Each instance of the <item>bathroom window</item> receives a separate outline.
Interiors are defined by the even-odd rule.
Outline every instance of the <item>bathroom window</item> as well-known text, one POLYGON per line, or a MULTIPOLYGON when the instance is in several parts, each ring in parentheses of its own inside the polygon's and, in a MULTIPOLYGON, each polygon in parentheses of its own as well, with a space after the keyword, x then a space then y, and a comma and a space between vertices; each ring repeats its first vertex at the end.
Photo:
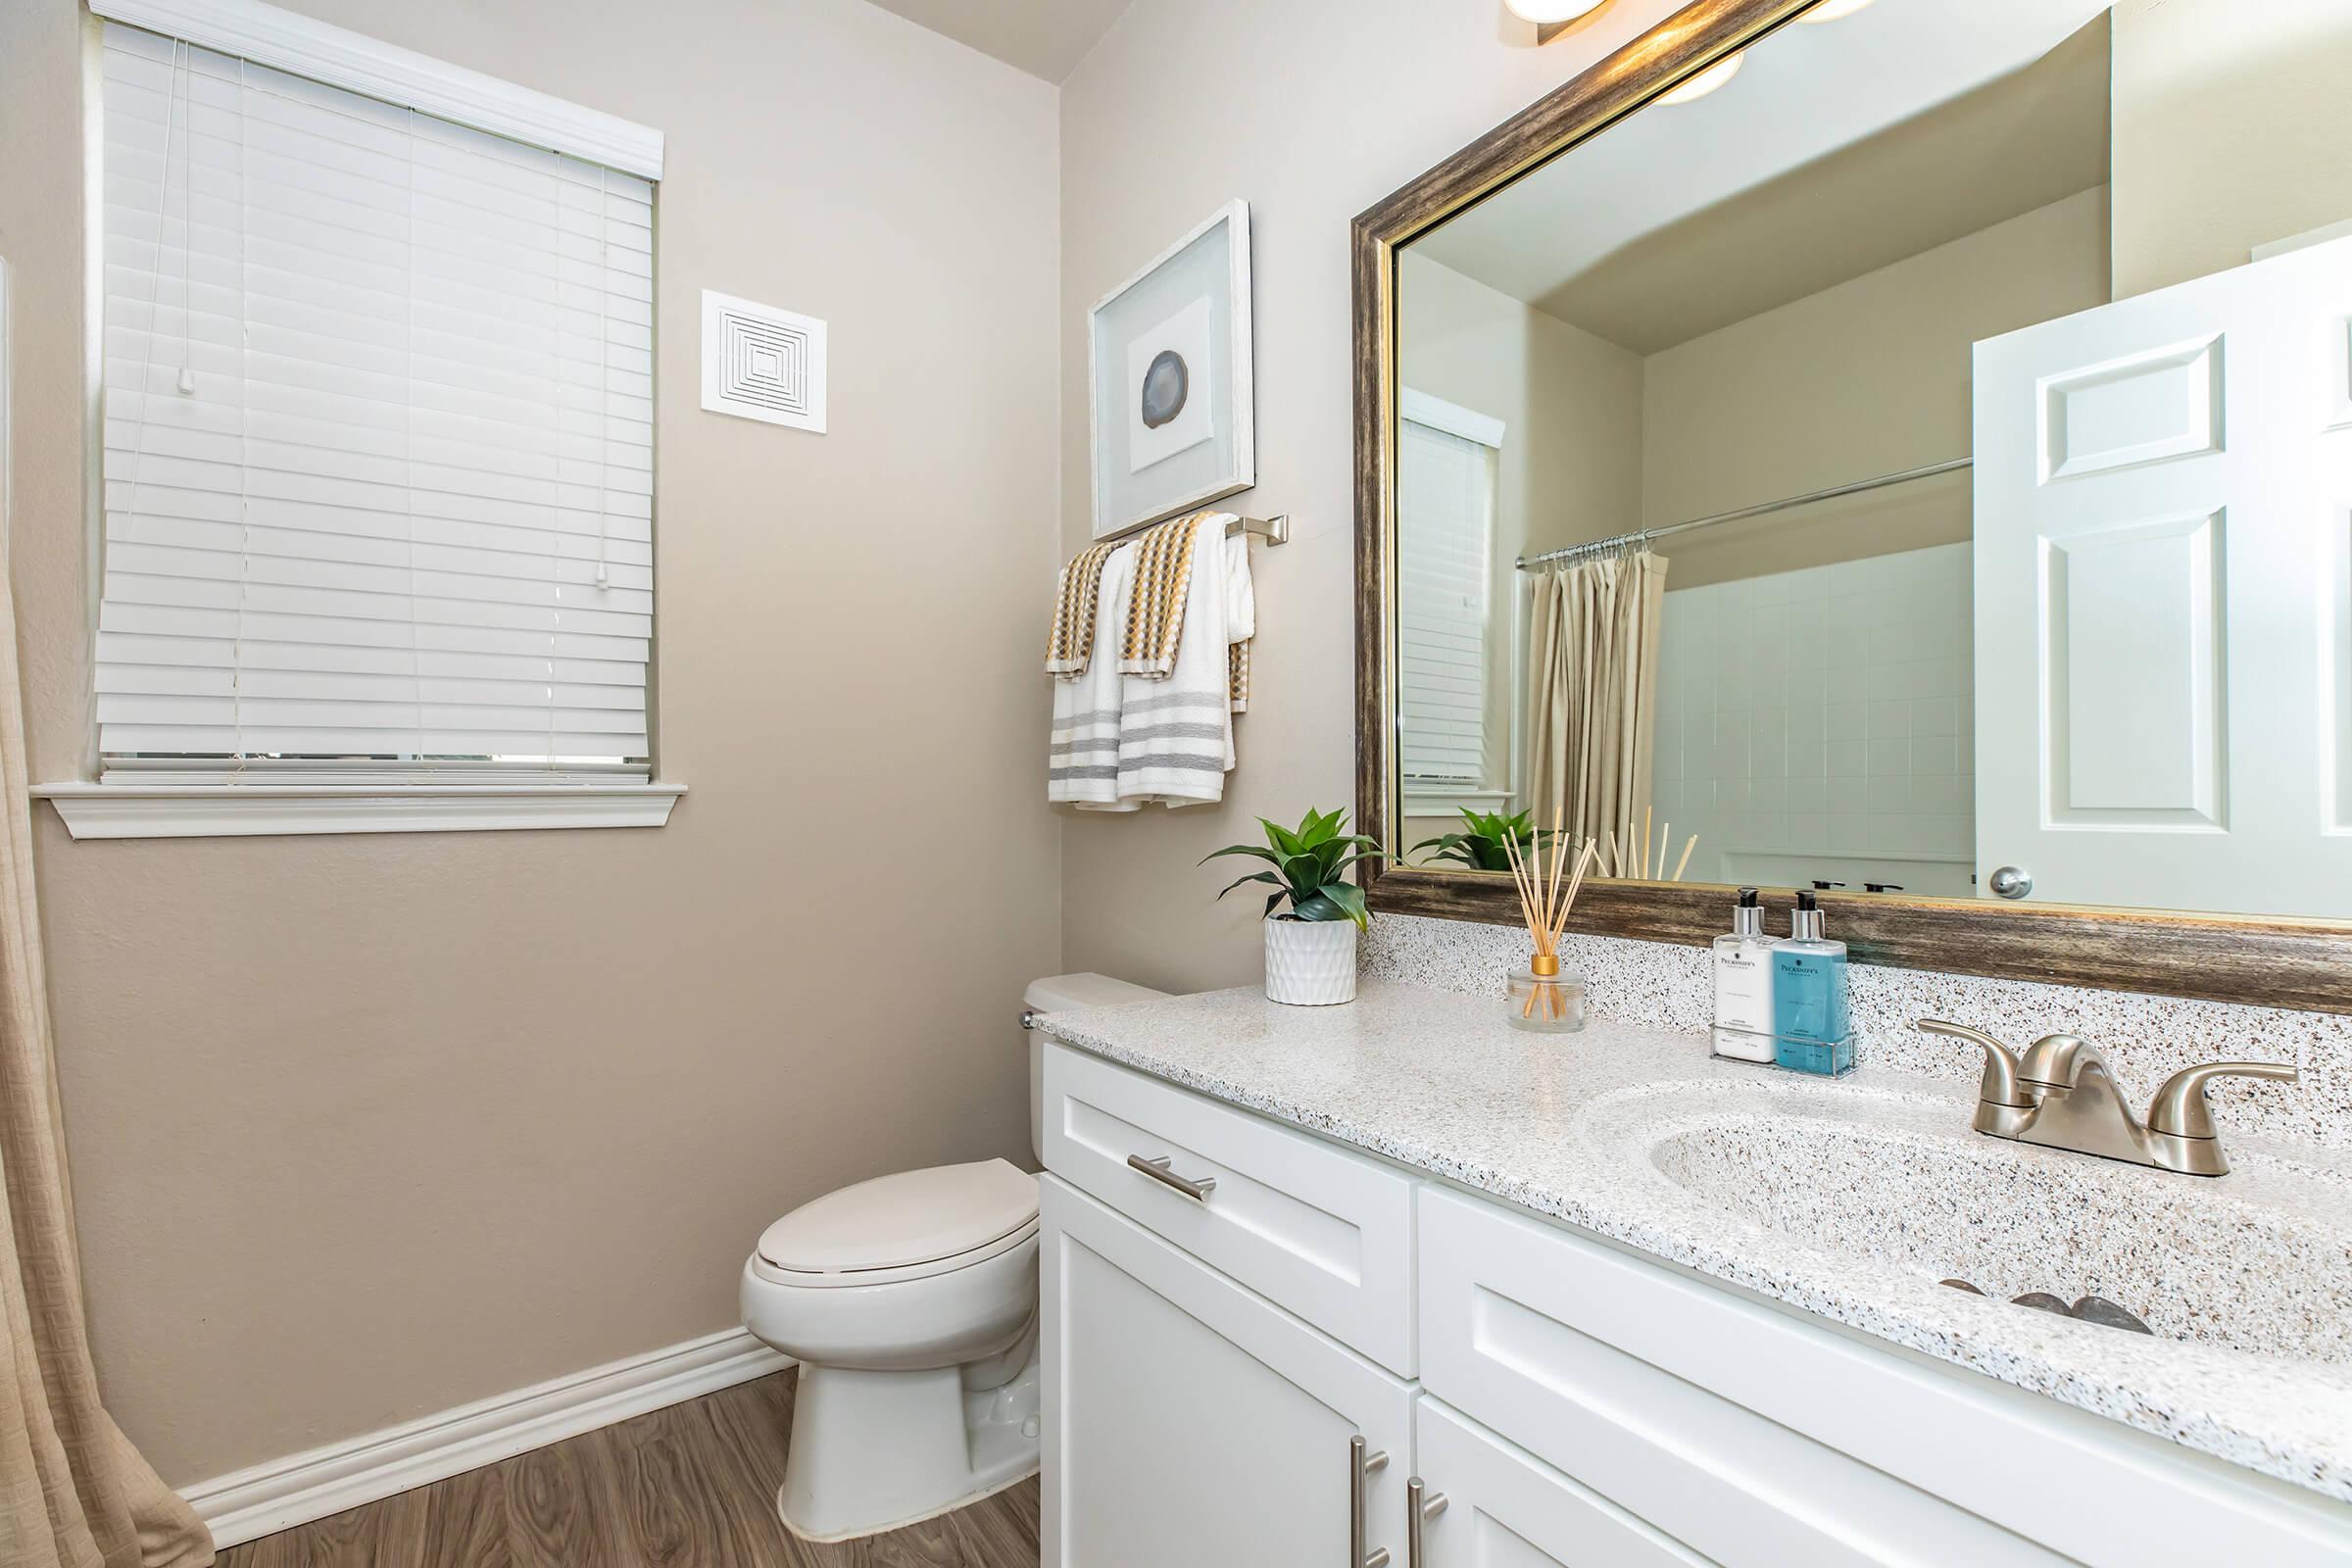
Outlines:
MULTIPOLYGON (((393 784, 413 815, 421 786, 464 786, 468 816, 505 798, 580 803, 561 788, 648 788, 653 752, 647 701, 654 633, 653 261, 658 134, 298 18, 297 59, 348 64, 372 94, 272 68, 289 14, 218 1, 188 7, 191 37, 106 23, 103 37, 103 585, 95 653, 100 783, 79 793, 214 789, 310 800, 393 784), (371 95, 404 78, 419 86, 416 105, 371 95), (240 53, 239 17, 250 12, 256 49, 240 53)), ((612 805, 570 818, 609 826, 612 805)), ((559 825, 447 820, 426 826, 559 825)))
POLYGON ((1412 526, 1398 529, 1399 628, 1398 668, 1399 759, 1403 789, 1415 804, 1480 804, 1483 793, 1495 788, 1500 770, 1490 754, 1508 720, 1489 710, 1495 687, 1487 668, 1491 611, 1498 425, 1432 399, 1408 394, 1400 433, 1397 506, 1412 526))

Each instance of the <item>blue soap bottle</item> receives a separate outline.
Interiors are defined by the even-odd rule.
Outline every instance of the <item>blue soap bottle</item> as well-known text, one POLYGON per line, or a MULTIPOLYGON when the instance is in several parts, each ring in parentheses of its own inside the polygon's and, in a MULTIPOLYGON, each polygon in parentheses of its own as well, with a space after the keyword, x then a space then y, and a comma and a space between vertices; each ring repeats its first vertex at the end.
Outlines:
POLYGON ((1849 1030, 1846 946, 1825 938, 1823 914, 1813 891, 1799 892, 1789 938, 1773 949, 1774 979, 1775 1061, 1784 1068, 1826 1075, 1849 1072, 1854 1064, 1849 1030))

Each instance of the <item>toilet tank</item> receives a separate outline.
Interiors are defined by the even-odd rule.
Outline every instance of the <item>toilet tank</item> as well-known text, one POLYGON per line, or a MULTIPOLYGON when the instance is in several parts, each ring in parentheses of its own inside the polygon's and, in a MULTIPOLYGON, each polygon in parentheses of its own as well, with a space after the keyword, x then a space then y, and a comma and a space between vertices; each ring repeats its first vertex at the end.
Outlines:
MULTIPOLYGON (((1090 971, 1035 979, 1023 994, 1024 1008, 1041 1013, 1079 1007, 1110 1005, 1162 998, 1167 994, 1090 971)), ((1045 1034, 1031 1029, 1026 1031, 1029 1061, 1032 1149, 1039 1166, 1043 1168, 1042 1138, 1043 1097, 1042 1068, 1045 1034)))

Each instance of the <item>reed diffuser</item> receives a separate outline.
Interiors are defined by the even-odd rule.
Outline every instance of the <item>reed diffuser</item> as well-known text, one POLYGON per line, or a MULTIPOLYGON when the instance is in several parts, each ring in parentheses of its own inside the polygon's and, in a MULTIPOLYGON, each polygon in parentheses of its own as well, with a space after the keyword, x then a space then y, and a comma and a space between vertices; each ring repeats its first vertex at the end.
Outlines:
POLYGON ((1514 1027, 1539 1032, 1572 1032, 1585 1027, 1586 988, 1584 977, 1562 973, 1558 951, 1566 920, 1598 850, 1589 839, 1571 851, 1571 837, 1564 831, 1564 806, 1555 808, 1554 824, 1548 835, 1539 830, 1523 852, 1514 833, 1503 840, 1533 949, 1527 972, 1512 977, 1505 1019, 1514 1027), (1549 862, 1545 865, 1547 836, 1549 862))

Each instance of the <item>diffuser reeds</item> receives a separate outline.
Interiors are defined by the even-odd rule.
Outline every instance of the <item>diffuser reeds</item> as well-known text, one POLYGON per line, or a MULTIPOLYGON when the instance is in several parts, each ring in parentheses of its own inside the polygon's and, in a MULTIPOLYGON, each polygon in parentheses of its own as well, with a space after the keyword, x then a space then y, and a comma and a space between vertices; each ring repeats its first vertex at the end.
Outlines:
POLYGON ((1630 826, 1621 847, 1613 830, 1607 830, 1597 842, 1596 873, 1605 878, 1681 882, 1695 850, 1697 834, 1690 834, 1670 871, 1667 859, 1673 849, 1671 822, 1656 823, 1650 810, 1644 809, 1640 844, 1630 826))
POLYGON ((1533 949, 1529 970, 1533 981, 1519 1012, 1523 1020, 1571 1027, 1581 1023, 1582 1000, 1560 976, 1558 950, 1568 916, 1599 851, 1593 842, 1586 839, 1572 851, 1561 803, 1556 804, 1546 859, 1545 834, 1539 830, 1524 852, 1513 834, 1505 834, 1504 845, 1533 949))

